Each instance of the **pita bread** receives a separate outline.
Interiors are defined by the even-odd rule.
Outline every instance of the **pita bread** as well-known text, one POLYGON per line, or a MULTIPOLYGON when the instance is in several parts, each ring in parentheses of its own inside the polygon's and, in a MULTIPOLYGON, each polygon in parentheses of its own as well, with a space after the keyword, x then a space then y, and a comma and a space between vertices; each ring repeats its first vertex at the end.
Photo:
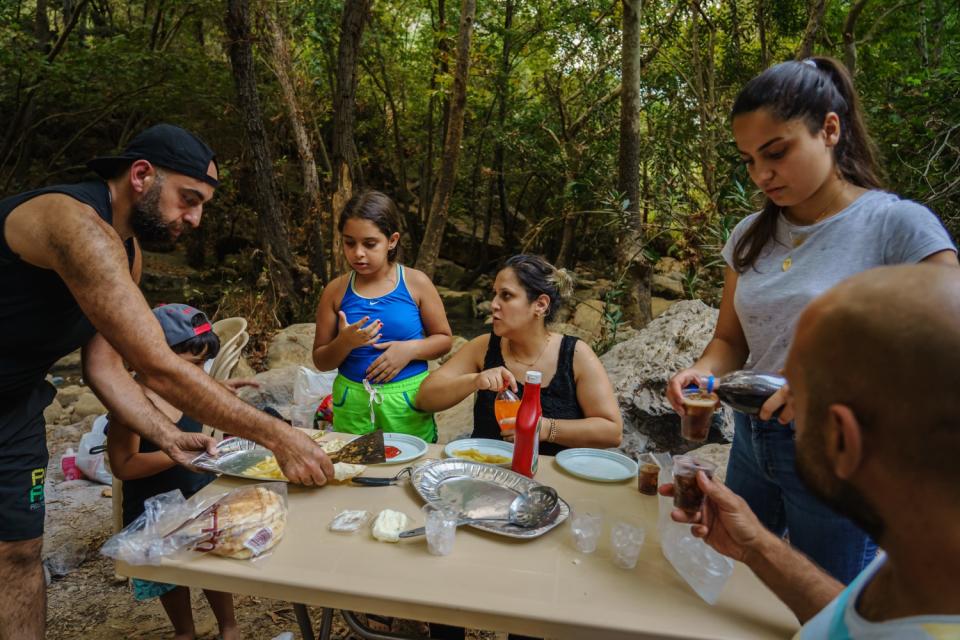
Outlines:
POLYGON ((286 506, 282 495, 261 486, 245 487, 232 491, 183 528, 199 535, 199 541, 194 546, 194 550, 234 558, 245 559, 261 555, 277 544, 283 536, 286 524, 286 506))
POLYGON ((338 462, 334 464, 334 469, 335 475, 333 479, 336 482, 340 483, 348 481, 354 477, 358 476, 363 473, 366 469, 365 465, 338 462))

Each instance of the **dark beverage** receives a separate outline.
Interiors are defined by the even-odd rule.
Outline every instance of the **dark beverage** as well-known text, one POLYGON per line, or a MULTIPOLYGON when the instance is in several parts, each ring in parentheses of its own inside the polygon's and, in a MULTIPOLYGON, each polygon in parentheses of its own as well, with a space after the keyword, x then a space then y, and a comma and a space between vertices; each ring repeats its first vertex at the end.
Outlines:
POLYGON ((703 388, 716 394, 723 403, 738 411, 749 414, 757 414, 766 400, 783 386, 786 382, 785 378, 771 373, 748 371, 735 371, 713 381, 711 386, 711 379, 707 379, 703 388))
POLYGON ((641 463, 639 470, 638 481, 638 487, 641 494, 655 496, 658 494, 658 481, 660 469, 658 465, 650 463, 641 463))
POLYGON ((681 419, 681 434, 684 439, 694 442, 702 442, 707 439, 715 410, 719 400, 716 394, 697 389, 684 391, 683 398, 685 415, 681 419))
POLYGON ((692 456, 681 455, 674 457, 673 477, 674 481, 674 506, 682 510, 689 516, 693 516, 702 509, 705 497, 697 481, 696 475, 698 471, 704 471, 708 477, 712 479, 715 466, 711 463, 700 460, 692 456))

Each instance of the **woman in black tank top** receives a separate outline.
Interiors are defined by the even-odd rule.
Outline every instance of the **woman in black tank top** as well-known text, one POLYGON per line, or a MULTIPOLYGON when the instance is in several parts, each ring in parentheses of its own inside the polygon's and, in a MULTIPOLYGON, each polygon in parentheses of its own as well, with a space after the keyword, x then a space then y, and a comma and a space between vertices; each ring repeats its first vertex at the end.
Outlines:
POLYGON ((528 369, 542 371, 541 403, 543 412, 540 428, 540 452, 549 456, 569 447, 589 447, 604 448, 620 446, 622 431, 622 418, 608 377, 600 361, 587 344, 574 337, 550 332, 547 327, 560 305, 563 288, 569 288, 569 276, 537 256, 519 255, 508 259, 496 278, 492 303, 493 329, 489 335, 479 336, 465 345, 444 365, 429 375, 421 385, 416 402, 421 411, 440 411, 452 406, 476 390, 473 436, 513 441, 512 429, 502 433, 494 415, 494 399, 504 386, 522 392, 521 380, 528 369))

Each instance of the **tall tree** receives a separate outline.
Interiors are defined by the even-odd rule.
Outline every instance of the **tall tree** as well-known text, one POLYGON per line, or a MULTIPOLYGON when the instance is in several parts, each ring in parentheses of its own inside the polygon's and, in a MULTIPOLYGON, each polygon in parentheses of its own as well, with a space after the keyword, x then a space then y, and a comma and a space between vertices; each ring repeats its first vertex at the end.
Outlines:
POLYGON ((268 33, 271 65, 278 82, 302 168, 302 177, 304 194, 307 206, 307 228, 311 230, 308 246, 310 258, 309 262, 312 270, 322 283, 326 283, 326 267, 324 257, 324 249, 322 215, 323 207, 319 175, 310 138, 292 77, 293 69, 286 33, 278 18, 274 18, 269 9, 265 9, 263 16, 268 33))
POLYGON ((299 311, 298 279, 276 188, 272 161, 257 90, 250 21, 249 0, 228 0, 225 24, 228 41, 228 51, 233 71, 237 99, 253 164, 253 192, 256 209, 261 246, 266 258, 267 272, 271 285, 270 292, 277 320, 282 324, 292 322, 299 311))
POLYGON ((827 0, 810 0, 808 11, 808 21, 799 47, 796 55, 796 59, 801 60, 809 57, 813 55, 815 41, 818 33, 826 10, 827 0))
POLYGON ((431 203, 429 218, 417 259, 416 267, 432 277, 436 266, 457 174, 466 108, 468 75, 470 58, 470 48, 477 0, 462 0, 458 35, 456 67, 454 77, 453 93, 449 102, 446 134, 438 184, 431 203))
MULTIPOLYGON (((512 32, 514 9, 514 0, 506 0, 504 11, 503 43, 501 53, 500 67, 497 82, 498 114, 497 120, 498 126, 497 137, 494 150, 494 170, 496 174, 498 198, 501 218, 504 231, 504 241, 506 246, 513 246, 513 232, 508 211, 507 193, 505 175, 505 159, 504 138, 506 134, 506 119, 508 106, 509 80, 511 65, 511 54, 512 32)), ((485 236, 489 234, 488 226, 485 230, 485 236)), ((486 243, 482 246, 486 251, 486 243)))
POLYGON ((624 282, 624 295, 621 302, 624 316, 635 325, 644 326, 651 320, 650 280, 650 269, 642 253, 644 238, 643 225, 640 210, 640 186, 641 102, 640 98, 642 65, 641 46, 641 22, 642 0, 622 0, 623 11, 621 72, 622 86, 620 97, 620 124, 618 166, 618 189, 626 198, 626 228, 617 245, 617 265, 624 282))
POLYGON ((371 0, 345 0, 342 12, 336 74, 336 88, 333 104, 332 185, 332 235, 331 250, 332 274, 344 271, 341 239, 336 227, 340 213, 357 188, 363 187, 363 177, 354 137, 358 63, 363 32, 369 19, 371 0))

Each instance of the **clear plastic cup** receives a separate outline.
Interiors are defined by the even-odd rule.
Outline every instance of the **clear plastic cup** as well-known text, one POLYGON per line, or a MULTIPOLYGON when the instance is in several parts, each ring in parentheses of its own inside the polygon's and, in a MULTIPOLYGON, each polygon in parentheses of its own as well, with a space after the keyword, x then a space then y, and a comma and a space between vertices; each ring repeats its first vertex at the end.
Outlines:
POLYGON ((716 466, 714 464, 689 455, 679 455, 674 457, 673 471, 674 489, 674 507, 683 510, 688 516, 693 516, 702 509, 705 498, 696 477, 698 471, 703 471, 708 477, 712 479, 716 466))
POLYGON ((620 520, 612 524, 610 537, 613 561, 616 566, 626 569, 632 569, 636 566, 645 537, 645 529, 637 522, 630 520, 620 520))
POLYGON ((570 525, 574 545, 581 553, 593 553, 596 549, 602 532, 602 528, 604 512, 599 502, 591 499, 583 499, 575 501, 571 504, 570 525))
POLYGON ((429 552, 434 555, 442 556, 449 555, 453 549, 459 514, 457 510, 448 505, 427 503, 422 507, 425 523, 425 530, 429 552))
POLYGON ((658 495, 659 477, 660 467, 653 455, 649 453, 642 453, 638 460, 638 489, 642 494, 647 495, 654 496, 658 495))
POLYGON ((685 414, 681 419, 681 434, 684 439, 693 442, 702 442, 707 439, 714 414, 719 402, 719 397, 714 393, 710 393, 697 389, 685 389, 682 396, 685 414))

